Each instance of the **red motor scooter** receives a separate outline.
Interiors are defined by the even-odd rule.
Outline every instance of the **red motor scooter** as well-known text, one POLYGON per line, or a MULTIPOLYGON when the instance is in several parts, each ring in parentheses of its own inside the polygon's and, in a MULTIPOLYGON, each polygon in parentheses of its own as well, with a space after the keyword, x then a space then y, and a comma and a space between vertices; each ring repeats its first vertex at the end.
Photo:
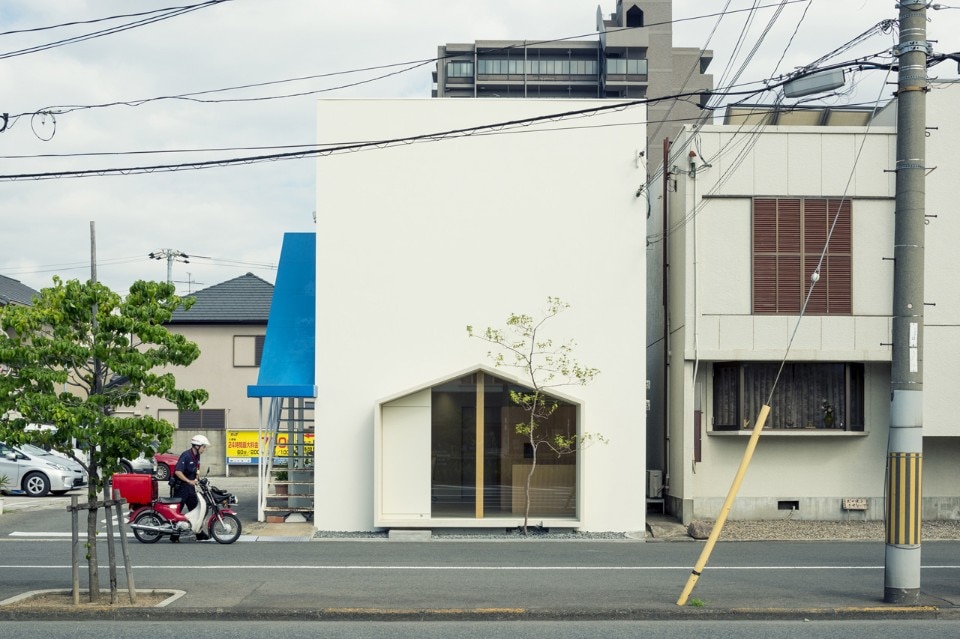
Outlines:
POLYGON ((113 478, 113 485, 128 503, 130 512, 128 522, 137 540, 143 543, 154 543, 168 535, 172 541, 179 541, 180 537, 213 538, 217 543, 228 544, 235 542, 241 534, 241 523, 236 513, 228 507, 238 502, 235 496, 210 485, 206 476, 197 483, 198 507, 185 513, 181 512, 181 497, 159 497, 157 479, 151 476, 136 474, 115 474, 113 478))

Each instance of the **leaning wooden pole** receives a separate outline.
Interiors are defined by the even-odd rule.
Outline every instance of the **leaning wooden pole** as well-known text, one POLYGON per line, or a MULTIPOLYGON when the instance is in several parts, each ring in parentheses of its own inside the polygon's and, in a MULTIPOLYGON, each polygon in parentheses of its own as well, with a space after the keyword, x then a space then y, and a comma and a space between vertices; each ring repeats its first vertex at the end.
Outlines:
POLYGON ((130 556, 127 544, 127 537, 125 525, 125 517, 123 513, 123 507, 126 502, 122 497, 118 489, 112 488, 112 496, 117 508, 117 524, 127 583, 129 601, 132 605, 136 603, 136 589, 130 556))
POLYGON ((80 587, 79 570, 80 554, 79 531, 79 498, 75 495, 71 495, 71 504, 68 508, 71 514, 71 559, 72 581, 72 596, 74 605, 79 605, 80 587))
POLYGON ((703 550, 677 602, 677 606, 684 606, 704 569, 721 532, 747 470, 770 410, 769 405, 763 405, 741 461, 739 468, 723 505, 703 550))

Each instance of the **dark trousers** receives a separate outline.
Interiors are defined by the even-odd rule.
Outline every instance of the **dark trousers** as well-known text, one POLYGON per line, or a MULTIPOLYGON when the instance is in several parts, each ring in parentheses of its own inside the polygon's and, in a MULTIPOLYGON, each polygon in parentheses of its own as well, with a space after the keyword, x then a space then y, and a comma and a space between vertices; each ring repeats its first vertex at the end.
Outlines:
POLYGON ((192 510, 197 507, 199 500, 197 495, 195 486, 181 482, 176 492, 175 496, 181 498, 181 512, 186 512, 192 510))

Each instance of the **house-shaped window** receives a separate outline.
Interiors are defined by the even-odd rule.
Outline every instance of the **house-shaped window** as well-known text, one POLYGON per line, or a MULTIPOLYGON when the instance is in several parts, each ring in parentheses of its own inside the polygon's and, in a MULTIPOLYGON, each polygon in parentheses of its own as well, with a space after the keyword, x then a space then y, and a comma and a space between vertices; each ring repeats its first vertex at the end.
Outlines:
MULTIPOLYGON (((522 383, 496 372, 482 369, 456 376, 380 404, 377 443, 378 473, 377 526, 408 525, 429 521, 431 525, 505 526, 503 519, 522 519, 525 505, 525 485, 535 458, 530 436, 518 431, 518 425, 527 423, 528 413, 511 399, 511 391, 530 392, 522 383)), ((539 521, 576 520, 578 511, 577 476, 577 452, 558 455, 542 442, 536 449, 536 466, 530 483, 530 517, 539 521)), ((535 442, 578 435, 579 405, 567 399, 550 396, 557 410, 535 430, 535 442)))

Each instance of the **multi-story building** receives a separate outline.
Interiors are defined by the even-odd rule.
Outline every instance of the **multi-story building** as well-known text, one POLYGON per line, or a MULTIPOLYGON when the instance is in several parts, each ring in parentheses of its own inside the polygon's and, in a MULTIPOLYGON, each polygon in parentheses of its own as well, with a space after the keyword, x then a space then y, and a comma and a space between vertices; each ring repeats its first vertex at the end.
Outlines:
POLYGON ((437 66, 434 72, 434 97, 467 98, 523 98, 648 99, 648 149, 658 148, 663 138, 670 136, 682 125, 699 118, 703 112, 699 106, 713 87, 712 77, 706 71, 712 59, 712 51, 673 47, 672 18, 672 0, 617 0, 616 12, 606 19, 598 6, 596 22, 597 40, 478 40, 472 43, 450 43, 439 46, 437 66), (685 94, 685 99, 672 99, 679 94, 685 94))
MULTIPOLYGON (((717 517, 763 403, 772 407, 757 449, 730 516, 736 519, 880 519, 884 517, 885 460, 891 420, 891 381, 895 180, 896 100, 874 117, 869 111, 812 109, 786 114, 762 107, 734 110, 727 124, 686 130, 676 141, 685 161, 670 167, 665 245, 669 253, 666 281, 668 321, 655 329, 663 331, 668 364, 666 393, 655 393, 653 402, 667 401, 667 509, 685 521, 717 517)), ((960 135, 952 109, 960 83, 936 83, 927 100, 928 143, 925 166, 940 167, 925 178, 926 210, 930 213, 925 240, 923 391, 923 519, 957 518, 960 443, 954 421, 953 395, 960 367, 960 305, 956 291, 956 238, 960 229, 954 216, 938 214, 950 210, 955 188, 947 166, 960 135)), ((662 276, 659 249, 648 267, 662 276)))

